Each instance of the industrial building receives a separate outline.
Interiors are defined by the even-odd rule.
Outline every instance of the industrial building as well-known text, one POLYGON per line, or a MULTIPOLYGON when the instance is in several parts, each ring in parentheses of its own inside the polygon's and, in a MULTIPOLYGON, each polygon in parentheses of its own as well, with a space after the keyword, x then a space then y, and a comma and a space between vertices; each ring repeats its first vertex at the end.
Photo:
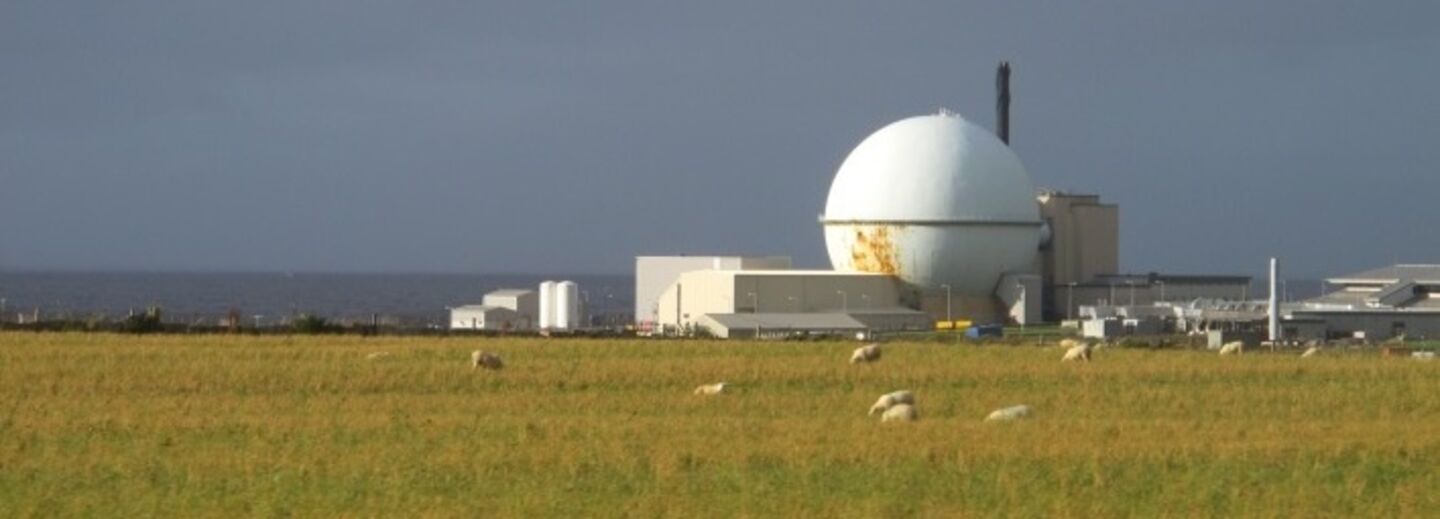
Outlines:
POLYGON ((524 289, 499 289, 488 293, 483 298, 482 305, 493 307, 504 308, 514 311, 520 316, 528 320, 528 324, 532 324, 536 321, 538 314, 538 296, 535 291, 524 289))
POLYGON ((1322 340, 1352 338, 1376 342, 1402 337, 1409 339, 1440 339, 1440 264, 1398 264, 1328 279, 1327 283, 1338 289, 1316 298, 1281 306, 1281 331, 1284 338, 1307 340, 1322 340))
POLYGON ((1078 305, 1116 304, 1115 290, 1122 287, 1132 304, 1176 297, 1228 297, 1249 278, 1226 276, 1122 276, 1118 274, 1118 206, 1101 202, 1100 196, 1037 190, 1009 143, 1009 65, 1002 62, 997 74, 997 125, 993 133, 947 110, 898 120, 869 134, 844 159, 834 176, 819 220, 833 271, 790 270, 789 258, 725 256, 641 256, 636 261, 636 328, 642 333, 686 333, 700 327, 720 336, 783 334, 808 330, 832 333, 855 330, 930 329, 938 320, 950 326, 960 320, 984 324, 1006 322, 1023 324, 1071 316, 1078 305))
POLYGON ((1229 301, 1236 302, 1249 300, 1250 276, 1200 275, 1173 275, 1150 273, 1146 274, 1101 274, 1090 277, 1088 281, 1067 283, 1051 287, 1056 306, 1054 320, 1066 320, 1084 317, 1077 311, 1083 307, 1143 307, 1162 302, 1188 303, 1198 301, 1229 301))
POLYGON ((521 331, 531 329, 531 320, 510 309, 501 307, 482 305, 464 305, 450 308, 450 329, 455 330, 521 331))
POLYGON ((485 294, 481 304, 464 305, 450 308, 450 329, 496 330, 500 331, 571 330, 583 328, 583 316, 578 285, 570 281, 543 281, 538 290, 518 289, 499 289, 485 294))
POLYGON ((496 330, 509 331, 524 331, 534 329, 537 321, 538 305, 537 295, 535 291, 523 289, 501 289, 485 294, 482 304, 458 306, 450 309, 450 329, 496 330))
POLYGON ((767 270, 792 268, 790 257, 780 256, 748 257, 742 256, 682 256, 640 256, 636 258, 635 277, 635 305, 634 316, 636 329, 642 333, 650 333, 658 320, 660 309, 659 302, 661 294, 675 283, 683 273, 696 270, 767 270))
MULTIPOLYGON (((1119 273, 1118 258, 1119 254, 1118 243, 1119 210, 1117 205, 1101 203, 1099 195, 1071 194, 1050 190, 1042 190, 1036 198, 1044 225, 1037 268, 1045 287, 1041 313, 1046 320, 1054 321, 1064 318, 1073 313, 1076 286, 1091 283, 1100 275, 1119 273)), ((1082 297, 1081 304, 1092 304, 1098 301, 1082 297)))
POLYGON ((719 337, 759 337, 808 333, 840 333, 931 329, 934 323, 925 313, 906 307, 902 301, 903 286, 894 276, 874 273, 851 273, 822 270, 705 270, 686 271, 659 296, 657 326, 661 332, 687 334, 702 330, 719 337))

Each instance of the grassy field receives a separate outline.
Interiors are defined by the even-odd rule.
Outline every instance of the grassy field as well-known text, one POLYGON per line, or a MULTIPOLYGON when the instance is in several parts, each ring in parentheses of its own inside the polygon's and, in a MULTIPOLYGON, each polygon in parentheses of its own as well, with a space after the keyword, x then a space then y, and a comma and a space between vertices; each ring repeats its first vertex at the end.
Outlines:
POLYGON ((1057 348, 890 343, 880 364, 856 367, 845 363, 853 343, 757 343, 326 337, 134 336, 0 333, 0 516, 700 516, 989 516, 1100 517, 1134 516, 1433 517, 1440 513, 1440 363, 1353 354, 1304 359, 1275 353, 1223 358, 1204 351, 1102 350, 1090 365, 1061 364, 1057 348), (865 413, 877 396, 896 388, 916 391, 920 422, 882 425, 865 413), (509 364, 503 372, 472 372, 467 365, 469 350, 498 350, 509 364), (982 423, 990 409, 1022 402, 1036 409, 1033 419, 1011 423, 982 423), (696 384, 729 381, 735 391, 714 398, 690 395, 696 384), (392 355, 367 362, 378 350, 392 355))

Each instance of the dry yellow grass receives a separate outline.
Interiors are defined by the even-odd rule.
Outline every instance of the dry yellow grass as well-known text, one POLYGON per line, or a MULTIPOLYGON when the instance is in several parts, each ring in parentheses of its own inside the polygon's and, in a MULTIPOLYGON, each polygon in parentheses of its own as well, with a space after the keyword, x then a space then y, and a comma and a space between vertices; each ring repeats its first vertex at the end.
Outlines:
POLYGON ((848 365, 851 343, 757 343, 326 337, 132 336, 0 333, 0 516, 422 515, 507 516, 1059 516, 1436 516, 1440 504, 1440 364, 1356 355, 1302 359, 1290 354, 1219 358, 1211 352, 1104 350, 1089 364, 1060 363, 1054 348, 892 344, 875 365, 848 365), (915 390, 922 419, 914 424, 881 424, 865 413, 877 395, 896 389, 915 390), (981 423, 991 409, 1022 402, 1035 408, 1035 418, 1013 423, 981 423), (469 351, 482 348, 505 356, 505 371, 477 372, 469 368, 469 351), (692 396, 696 384, 728 381, 722 396, 692 396))

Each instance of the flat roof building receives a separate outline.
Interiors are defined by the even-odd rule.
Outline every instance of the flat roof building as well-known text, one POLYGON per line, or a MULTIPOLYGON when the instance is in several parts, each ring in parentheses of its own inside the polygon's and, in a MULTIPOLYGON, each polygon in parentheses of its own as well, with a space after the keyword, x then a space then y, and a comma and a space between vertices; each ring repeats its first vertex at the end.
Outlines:
POLYGON ((659 298, 657 324, 666 333, 689 334, 702 327, 720 337, 735 336, 738 329, 748 336, 772 336, 778 333, 834 333, 854 331, 857 323, 865 330, 880 331, 933 329, 933 322, 927 314, 901 304, 901 281, 888 274, 840 272, 821 270, 697 270, 683 273, 659 298))
POLYGON ((1036 198, 1039 205, 1041 218, 1045 225, 1036 270, 1043 279, 1042 315, 1048 320, 1064 319, 1073 314, 1073 305, 1068 311, 1064 304, 1067 299, 1074 300, 1074 288, 1063 293, 1061 288, 1092 283, 1099 276, 1118 272, 1118 236, 1119 216, 1118 205, 1101 203, 1099 195, 1075 194, 1047 190, 1040 192, 1036 198))
POLYGON ((512 331, 526 330, 530 329, 530 321, 515 311, 508 308, 484 305, 466 305, 450 308, 450 330, 479 330, 512 331))
POLYGON ((791 258, 782 256, 640 256, 636 258, 636 275, 634 319, 637 327, 646 332, 658 321, 660 295, 685 272, 700 270, 742 270, 765 269, 787 269, 791 267, 791 258))
POLYGON ((1399 264, 1327 279, 1328 283, 1339 289, 1314 298, 1282 307, 1281 325, 1284 337, 1302 339, 1322 339, 1355 338, 1371 341, 1381 341, 1399 337, 1414 339, 1440 339, 1440 264, 1399 264))

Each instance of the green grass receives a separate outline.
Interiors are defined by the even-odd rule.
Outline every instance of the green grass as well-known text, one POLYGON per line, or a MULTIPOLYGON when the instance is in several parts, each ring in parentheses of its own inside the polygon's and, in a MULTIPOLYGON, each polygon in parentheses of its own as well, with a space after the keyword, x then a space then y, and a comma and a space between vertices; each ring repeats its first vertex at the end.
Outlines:
POLYGON ((784 516, 1040 516, 1048 517, 1193 516, 1437 516, 1440 504, 1440 364, 1349 353, 1302 360, 1293 355, 1253 354, 1224 359, 1205 351, 1101 350, 1090 364, 1061 364, 1056 347, 981 347, 918 343, 889 345, 881 363, 858 367, 845 363, 853 343, 746 343, 424 338, 161 336, 0 333, 0 515, 7 517, 102 516, 784 516), (911 424, 880 424, 864 413, 879 394, 897 389, 915 390, 922 420, 911 424), (466 365, 470 349, 500 351, 509 365, 502 373, 474 372, 466 365), (1013 423, 980 422, 994 408, 1021 402, 1036 408, 1034 419, 1013 423), (695 385, 724 380, 735 391, 711 398, 690 395, 695 385), (364 357, 375 350, 393 354, 373 363, 364 357))

